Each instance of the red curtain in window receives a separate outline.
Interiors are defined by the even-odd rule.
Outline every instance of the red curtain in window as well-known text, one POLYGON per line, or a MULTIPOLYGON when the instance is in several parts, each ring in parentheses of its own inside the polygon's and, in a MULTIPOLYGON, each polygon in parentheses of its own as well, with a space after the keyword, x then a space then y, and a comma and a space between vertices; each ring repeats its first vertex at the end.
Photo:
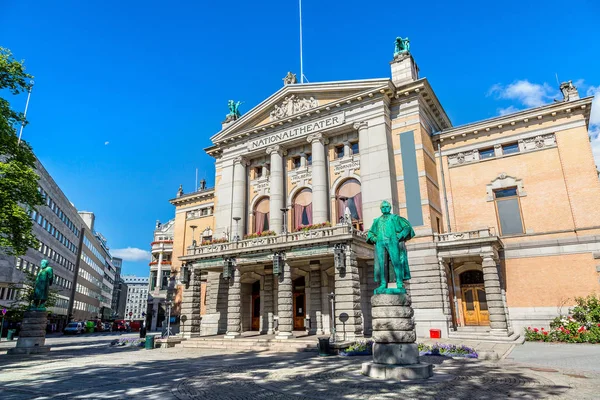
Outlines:
POLYGON ((305 207, 299 204, 294 204, 294 229, 298 229, 302 224, 302 215, 305 207))
POLYGON ((356 210, 358 217, 358 218, 361 222, 363 220, 362 201, 362 193, 360 192, 353 197, 356 210))
POLYGON ((264 228, 264 226, 266 214, 258 211, 255 211, 255 233, 262 232, 264 228))
POLYGON ((308 223, 310 226, 313 222, 312 210, 313 208, 312 203, 309 203, 309 204, 305 206, 305 211, 307 216, 308 222, 308 223))

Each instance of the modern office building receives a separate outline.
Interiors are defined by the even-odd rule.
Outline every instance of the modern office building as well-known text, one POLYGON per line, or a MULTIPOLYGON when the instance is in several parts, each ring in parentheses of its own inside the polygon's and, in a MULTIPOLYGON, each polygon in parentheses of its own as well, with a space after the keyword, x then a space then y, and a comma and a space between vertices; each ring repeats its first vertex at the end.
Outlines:
POLYGON ((54 270, 54 280, 52 288, 58 290, 58 300, 55 306, 49 308, 50 314, 49 321, 55 329, 60 331, 68 321, 68 312, 72 290, 76 284, 76 265, 80 250, 82 222, 74 207, 38 159, 36 163, 36 171, 39 176, 38 189, 45 199, 45 203, 29 214, 34 222, 33 231, 39 242, 39 247, 35 249, 29 249, 25 255, 17 258, 0 254, 0 304, 7 307, 17 300, 17 292, 25 280, 25 273, 37 274, 42 259, 47 259, 54 270))
POLYGON ((73 291, 73 301, 71 315, 74 320, 83 320, 103 318, 103 312, 109 315, 105 318, 110 318, 111 311, 105 311, 106 307, 110 310, 112 299, 112 284, 109 280, 114 280, 114 269, 111 262, 111 257, 103 237, 94 231, 95 216, 92 212, 80 211, 79 214, 84 223, 82 230, 80 257, 76 266, 77 282, 73 291))
POLYGON ((150 278, 149 283, 148 306, 148 318, 150 322, 149 327, 153 331, 161 328, 167 314, 167 310, 166 301, 168 296, 171 273, 172 256, 173 248, 173 232, 174 220, 171 220, 164 224, 157 221, 155 226, 154 239, 151 245, 150 278))
POLYGON ((127 295, 124 319, 131 320, 145 320, 145 316, 147 311, 148 289, 149 279, 148 277, 126 276, 122 276, 123 280, 127 286, 127 295))
POLYGON ((112 262, 115 269, 114 287, 112 299, 111 304, 111 308, 113 312, 111 318, 115 319, 124 317, 127 293, 127 287, 123 280, 121 276, 122 266, 123 261, 121 258, 113 257, 112 262))
POLYGON ((226 334, 231 339, 247 330, 289 339, 296 331, 321 334, 335 331, 338 340, 350 340, 372 334, 370 299, 375 287, 373 249, 364 238, 385 199, 391 203, 394 212, 409 219, 417 235, 407 243, 412 278, 406 286, 412 299, 417 335, 428 336, 430 329, 440 329, 443 337, 476 337, 507 341, 518 340, 524 326, 543 326, 575 302, 573 298, 599 292, 600 224, 600 187, 587 132, 593 98, 581 98, 571 81, 559 85, 563 97, 551 104, 454 127, 428 80, 419 76, 419 69, 410 52, 400 51, 391 60, 391 78, 298 84, 290 73, 281 89, 241 116, 229 114, 205 151, 215 158, 215 188, 184 194, 182 187, 171 202, 175 207, 172 273, 178 276, 183 336, 226 334), (333 291, 335 315, 331 315, 330 295, 333 291))

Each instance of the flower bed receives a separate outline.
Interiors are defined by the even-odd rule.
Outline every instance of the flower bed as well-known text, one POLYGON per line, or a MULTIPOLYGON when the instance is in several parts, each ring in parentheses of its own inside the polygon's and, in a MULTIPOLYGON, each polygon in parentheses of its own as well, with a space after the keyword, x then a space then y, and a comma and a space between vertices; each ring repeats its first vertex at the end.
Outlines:
POLYGON ((269 230, 270 231, 259 232, 253 233, 246 235, 244 235, 244 239, 253 239, 261 237, 271 236, 275 236, 277 234, 273 231, 269 230))
POLYGON ((120 338, 112 341, 110 345, 112 346, 127 347, 144 347, 145 343, 145 339, 135 338, 120 338))
POLYGON ((560 316, 555 318, 550 324, 550 329, 531 327, 525 328, 525 337, 527 341, 559 342, 576 343, 600 343, 600 299, 594 295, 591 295, 586 298, 576 298, 577 305, 571 310, 571 316, 560 316))
POLYGON ((472 348, 463 345, 445 344, 436 343, 431 345, 420 343, 418 344, 419 352, 419 356, 430 355, 434 355, 451 357, 472 358, 478 358, 477 352, 472 348))
POLYGON ((373 339, 368 339, 366 340, 360 340, 356 342, 350 346, 339 353, 342 356, 352 356, 371 355, 372 353, 373 339))
POLYGON ((306 231, 317 229, 325 228, 327 227, 331 227, 331 223, 328 221, 325 222, 317 224, 304 225, 300 225, 295 231, 295 232, 306 231))

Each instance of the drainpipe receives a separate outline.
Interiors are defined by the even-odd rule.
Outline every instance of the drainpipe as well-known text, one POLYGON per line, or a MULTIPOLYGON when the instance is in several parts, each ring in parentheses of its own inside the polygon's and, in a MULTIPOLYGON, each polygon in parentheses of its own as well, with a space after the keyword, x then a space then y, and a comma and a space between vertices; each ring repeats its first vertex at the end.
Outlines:
POLYGON ((449 267, 450 271, 451 281, 453 292, 453 296, 455 315, 454 329, 456 330, 457 327, 460 326, 459 312, 457 296, 456 295, 456 289, 454 277, 453 263, 452 259, 449 263, 449 267))

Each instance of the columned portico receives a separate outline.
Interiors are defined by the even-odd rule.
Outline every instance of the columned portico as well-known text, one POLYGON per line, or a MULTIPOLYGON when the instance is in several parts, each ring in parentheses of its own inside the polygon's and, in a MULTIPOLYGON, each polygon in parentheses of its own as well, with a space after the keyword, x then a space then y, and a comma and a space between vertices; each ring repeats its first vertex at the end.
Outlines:
POLYGON ((293 337, 293 308, 292 285, 292 279, 291 268, 289 264, 285 263, 281 272, 278 278, 279 279, 278 292, 278 320, 277 339, 287 339, 293 337))
MULTIPOLYGON (((241 237, 246 232, 245 225, 246 219, 244 218, 245 212, 245 206, 247 179, 247 167, 249 163, 247 159, 243 157, 238 157, 234 159, 233 195, 232 202, 232 218, 239 217, 239 232, 235 232, 232 236, 238 235, 241 237)), ((236 229, 237 225, 233 227, 236 229)))
POLYGON ((285 208, 284 183, 284 168, 283 157, 286 153, 280 145, 269 146, 266 151, 269 156, 270 154, 271 170, 269 181, 270 185, 270 228, 277 233, 281 233, 283 229, 283 213, 281 209, 285 208))
POLYGON ((308 142, 311 143, 312 155, 312 188, 313 210, 313 223, 323 223, 329 220, 328 206, 328 196, 327 173, 325 157, 325 148, 326 140, 321 133, 315 133, 307 137, 308 142))
POLYGON ((235 338, 241 334, 241 281, 240 283, 241 274, 238 268, 234 268, 230 282, 228 294, 227 321, 227 329, 226 338, 235 338))
POLYGON ((485 253, 481 255, 482 257, 482 263, 484 282, 488 308, 489 312, 490 328, 490 334, 494 334, 504 336, 508 335, 508 328, 505 310, 500 283, 500 279, 498 271, 497 258, 493 253, 485 253))

